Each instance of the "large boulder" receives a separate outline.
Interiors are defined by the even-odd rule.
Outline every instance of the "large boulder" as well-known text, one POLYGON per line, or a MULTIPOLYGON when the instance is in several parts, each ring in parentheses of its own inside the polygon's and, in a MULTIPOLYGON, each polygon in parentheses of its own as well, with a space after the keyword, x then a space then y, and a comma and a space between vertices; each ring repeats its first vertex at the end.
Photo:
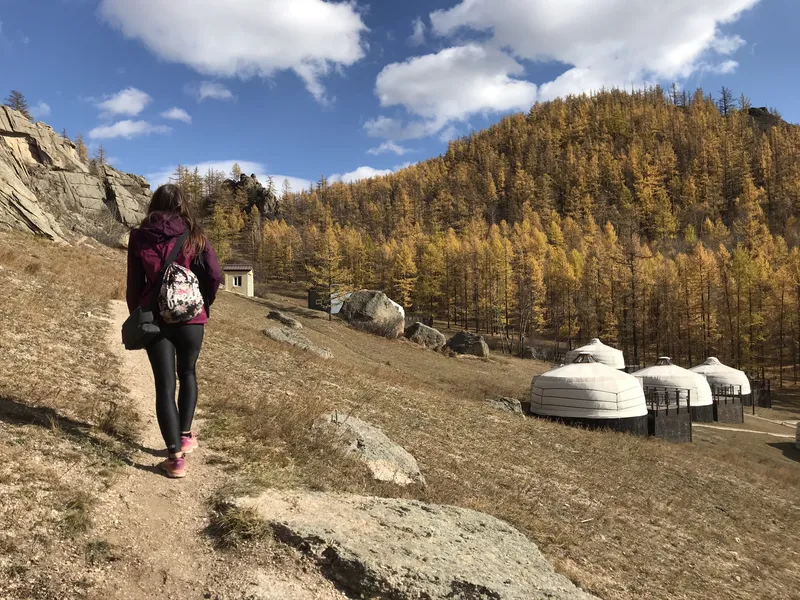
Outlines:
POLYGON ((324 415, 318 419, 315 425, 318 429, 331 433, 346 452, 353 453, 361 460, 366 463, 376 480, 390 482, 403 486, 415 483, 425 484, 424 478, 414 457, 408 452, 389 438, 378 428, 351 415, 337 412, 324 415))
POLYGON ((489 348, 482 336, 469 332, 463 331, 458 333, 448 341, 447 346, 449 348, 457 354, 478 356, 483 358, 488 357, 490 353, 489 348))
POLYGON ((509 524, 489 515, 463 508, 427 504, 415 500, 393 499, 329 493, 271 490, 255 498, 241 498, 230 501, 231 507, 249 511, 270 525, 277 540, 308 554, 325 576, 352 598, 384 598, 394 600, 591 600, 595 597, 579 589, 565 577, 556 573, 534 543, 509 524))
POLYGON ((330 350, 318 347, 312 343, 308 337, 301 333, 286 326, 274 327, 264 330, 264 335, 276 342, 287 344, 316 355, 325 359, 329 359, 333 356, 330 350))
POLYGON ((407 339, 428 349, 437 350, 443 347, 446 342, 445 336, 437 330, 418 322, 405 329, 404 335, 407 339))
POLYGON ((392 339, 402 336, 404 332, 405 318, 404 309, 382 292, 376 291, 363 290, 354 293, 346 298, 338 315, 348 321, 351 325, 371 333, 392 339))

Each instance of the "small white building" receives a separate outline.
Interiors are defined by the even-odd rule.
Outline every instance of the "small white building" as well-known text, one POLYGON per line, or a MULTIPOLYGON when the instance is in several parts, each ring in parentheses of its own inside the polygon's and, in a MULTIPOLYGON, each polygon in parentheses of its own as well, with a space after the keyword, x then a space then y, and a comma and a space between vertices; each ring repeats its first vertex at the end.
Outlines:
POLYGON ((648 412, 643 390, 636 378, 621 371, 598 362, 588 353, 580 353, 572 363, 549 371, 533 380, 531 395, 531 414, 553 418, 584 426, 607 427, 647 436, 647 418, 648 412))
POLYGON ((710 357, 702 364, 691 369, 691 371, 703 375, 711 386, 731 387, 734 391, 746 396, 751 393, 750 381, 744 372, 722 364, 716 357, 710 357))
POLYGON ((661 357, 654 366, 648 367, 634 373, 634 377, 639 380, 645 389, 650 389, 664 392, 666 398, 673 398, 677 395, 680 407, 691 405, 692 420, 702 422, 713 422, 713 401, 711 389, 708 382, 704 376, 673 364, 669 357, 661 357))
POLYGON ((571 351, 566 354, 566 363, 569 364, 575 361, 579 354, 584 353, 588 353, 593 357, 595 361, 618 370, 624 370, 626 366, 622 351, 606 345, 602 343, 599 339, 596 338, 591 340, 589 344, 571 351))
POLYGON ((227 264, 223 267, 224 279, 223 286, 225 290, 243 295, 247 297, 254 297, 254 277, 253 266, 249 264, 236 263, 227 264))

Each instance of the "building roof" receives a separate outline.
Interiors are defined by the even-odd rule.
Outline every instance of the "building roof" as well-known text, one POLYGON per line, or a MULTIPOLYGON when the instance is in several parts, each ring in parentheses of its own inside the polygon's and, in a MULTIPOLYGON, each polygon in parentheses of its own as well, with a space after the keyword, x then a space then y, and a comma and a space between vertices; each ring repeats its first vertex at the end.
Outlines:
POLYGON ((596 361, 616 369, 625 369, 625 363, 623 355, 621 351, 604 344, 598 339, 595 338, 587 345, 571 351, 567 353, 565 362, 569 364, 575 361, 579 354, 584 353, 590 353, 596 361))
POLYGON ((248 272, 253 270, 253 265, 245 263, 232 263, 224 265, 223 270, 226 272, 248 272))
POLYGON ((709 383, 703 375, 674 365, 668 357, 660 357, 656 365, 635 372, 633 376, 640 380, 645 387, 661 388, 671 391, 679 391, 680 402, 683 407, 687 400, 684 393, 687 389, 690 393, 689 401, 693 407, 712 405, 712 393, 709 383))
POLYGON ((740 389, 740 393, 747 395, 751 393, 751 388, 749 380, 744 372, 722 364, 716 357, 710 357, 704 363, 693 368, 690 370, 705 376, 710 385, 731 386, 740 389))
POLYGON ((531 392, 531 411, 535 414, 545 416, 598 419, 632 418, 647 415, 647 408, 643 390, 636 378, 613 368, 591 359, 589 353, 581 353, 573 363, 552 370, 534 379, 531 392))

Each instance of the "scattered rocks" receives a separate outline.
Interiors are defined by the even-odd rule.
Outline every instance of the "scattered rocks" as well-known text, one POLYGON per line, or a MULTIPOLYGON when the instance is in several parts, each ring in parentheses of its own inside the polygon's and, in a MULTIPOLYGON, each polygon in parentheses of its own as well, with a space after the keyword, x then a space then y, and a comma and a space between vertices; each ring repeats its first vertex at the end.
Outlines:
POLYGON ((484 358, 488 357, 490 353, 489 348, 482 336, 469 332, 463 331, 458 333, 448 341, 446 346, 458 354, 478 356, 484 358))
POLYGON ((445 336, 437 330, 418 322, 405 329, 404 336, 409 340, 431 350, 437 350, 443 347, 446 342, 445 336))
POLYGON ((395 600, 526 600, 547 598, 551 600, 589 600, 595 597, 580 590, 565 577, 556 573, 534 543, 510 525, 491 516, 463 508, 425 504, 419 501, 307 492, 271 490, 258 497, 236 499, 233 505, 251 509, 271 526, 277 539, 309 555, 323 573, 351 597, 385 598, 395 600))
POLYGON ((376 480, 390 482, 403 486, 415 483, 426 484, 415 457, 385 435, 382 430, 358 418, 342 413, 332 413, 324 415, 317 420, 315 427, 332 433, 345 451, 354 453, 367 464, 376 480))
POLYGON ((352 294, 344 301, 339 315, 352 325, 365 331, 391 339, 395 339, 403 335, 405 323, 405 313, 403 308, 380 291, 363 290, 352 294))
POLYGON ((329 359, 333 357, 331 351, 327 349, 315 346, 306 336, 286 326, 275 327, 264 330, 264 335, 277 342, 288 344, 316 355, 325 359, 329 359))
POLYGON ((271 320, 277 321, 286 326, 292 329, 298 330, 303 329, 303 325, 297 320, 293 318, 288 316, 281 312, 276 310, 274 310, 269 313, 267 318, 271 320))
POLYGON ((524 414, 523 406, 520 400, 515 398, 502 397, 497 399, 487 399, 486 403, 494 408, 513 413, 524 414))

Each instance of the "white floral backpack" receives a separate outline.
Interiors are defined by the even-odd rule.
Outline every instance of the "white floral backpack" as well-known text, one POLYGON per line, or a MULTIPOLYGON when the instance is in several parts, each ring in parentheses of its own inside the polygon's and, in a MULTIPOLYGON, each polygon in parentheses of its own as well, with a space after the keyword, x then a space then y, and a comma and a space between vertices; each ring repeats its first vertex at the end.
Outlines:
POLYGON ((164 322, 168 324, 174 324, 187 323, 201 314, 204 308, 204 302, 198 279, 194 272, 182 266, 172 263, 165 270, 159 295, 159 313, 164 322))

